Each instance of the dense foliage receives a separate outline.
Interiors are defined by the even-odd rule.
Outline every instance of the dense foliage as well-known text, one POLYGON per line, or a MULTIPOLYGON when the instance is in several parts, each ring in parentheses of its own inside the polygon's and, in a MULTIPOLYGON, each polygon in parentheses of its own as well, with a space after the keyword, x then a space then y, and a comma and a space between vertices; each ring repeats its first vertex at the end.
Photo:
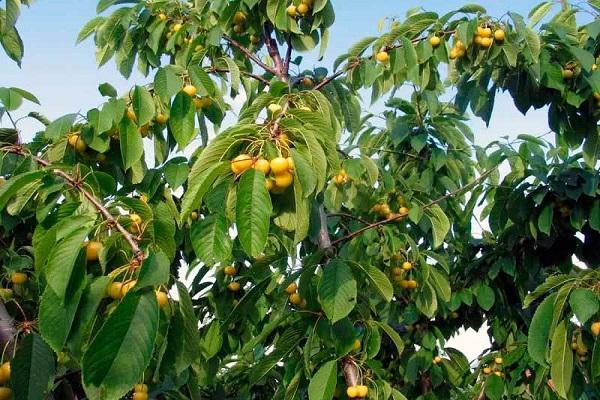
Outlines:
MULTIPOLYGON (((0 399, 148 399, 444 399, 598 399, 600 395, 600 176, 598 172, 600 97, 600 2, 541 2, 526 18, 512 12, 494 19, 481 6, 469 5, 446 15, 414 8, 402 20, 391 19, 382 36, 364 38, 337 58, 332 71, 322 66, 304 70, 302 52, 325 54, 335 13, 330 0, 151 0, 100 0, 97 17, 85 24, 77 40, 94 39, 98 66, 114 61, 119 72, 128 78, 136 67, 148 80, 120 96, 108 82, 98 86, 106 100, 99 107, 49 120, 39 113, 26 111, 27 102, 39 103, 33 94, 15 87, 0 87, 0 184, 0 256, 2 272, 0 399), (553 140, 523 134, 482 147, 475 145, 467 114, 490 121, 497 92, 508 92, 521 113, 546 106, 553 140), (474 364, 445 342, 462 328, 481 328, 486 322, 491 346, 474 364), (33 117, 42 125, 31 143, 22 143, 19 120, 33 117), (367 97, 386 106, 380 116, 365 112, 367 97)), ((8 0, 0 11, 0 41, 8 56, 20 63, 24 49, 15 26, 23 0, 8 0)))

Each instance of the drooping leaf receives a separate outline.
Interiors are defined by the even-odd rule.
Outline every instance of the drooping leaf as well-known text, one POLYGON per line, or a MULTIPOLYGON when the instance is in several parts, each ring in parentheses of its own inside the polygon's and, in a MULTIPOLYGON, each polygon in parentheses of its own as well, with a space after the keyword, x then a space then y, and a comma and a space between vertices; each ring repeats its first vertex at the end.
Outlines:
POLYGON ((39 335, 33 333, 26 336, 22 342, 11 363, 11 385, 14 398, 20 400, 41 400, 45 399, 52 385, 52 380, 54 379, 55 369, 54 355, 52 350, 39 335))
POLYGON ((269 231, 272 208, 271 198, 265 184, 265 177, 263 173, 257 170, 251 169, 243 174, 239 182, 237 195, 236 210, 236 224, 238 231, 240 241, 245 251, 250 255, 255 257, 261 254, 266 244, 269 231))
POLYGON ((310 380, 308 388, 308 396, 309 400, 331 400, 334 394, 337 382, 337 375, 338 369, 336 360, 332 360, 327 362, 320 367, 310 380))
POLYGON ((574 356, 568 338, 567 321, 562 320, 555 328, 550 349, 551 359, 551 376, 557 392, 561 397, 566 398, 572 382, 574 356))
POLYGON ((336 322, 347 316, 355 307, 357 299, 357 284, 350 268, 344 261, 335 258, 324 267, 324 272, 320 280, 318 288, 318 292, 321 304, 325 313, 332 323, 336 322))

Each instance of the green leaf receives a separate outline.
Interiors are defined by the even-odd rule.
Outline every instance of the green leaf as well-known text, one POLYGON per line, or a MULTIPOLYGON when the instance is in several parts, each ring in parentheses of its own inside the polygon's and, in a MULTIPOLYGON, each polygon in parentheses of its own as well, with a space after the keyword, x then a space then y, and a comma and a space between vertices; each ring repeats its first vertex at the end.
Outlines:
POLYGON ((232 89, 237 92, 241 84, 240 74, 241 76, 240 70, 234 60, 228 57, 223 57, 223 59, 227 65, 230 74, 231 86, 232 89))
POLYGON ((229 171, 229 162, 218 162, 213 164, 206 169, 202 170, 199 174, 195 175, 190 174, 190 178, 188 180, 188 188, 184 195, 181 207, 180 221, 185 221, 193 210, 200 207, 204 196, 212 187, 217 177, 220 176, 229 171))
POLYGON ((136 121, 138 126, 142 126, 150 122, 154 118, 155 112, 155 107, 153 98, 149 91, 146 88, 136 85, 133 93, 132 100, 132 106, 134 111, 137 118, 136 121))
POLYGON ((600 340, 596 339, 594 344, 592 356, 591 361, 591 374, 592 382, 596 384, 600 382, 600 340))
POLYGON ((569 303, 579 322, 584 324, 595 314, 599 311, 600 305, 597 296, 590 289, 578 288, 573 290, 569 298, 569 303))
POLYGON ((547 297, 538 307, 532 319, 528 332, 528 351, 531 358, 539 364, 543 366, 547 365, 546 358, 552 322, 552 317, 554 309, 554 302, 556 298, 556 294, 547 297))
POLYGON ((495 302, 495 295, 494 290, 485 284, 481 284, 475 288, 475 294, 477 302, 481 308, 488 312, 491 309, 495 302))
POLYGON ((181 149, 185 148, 195 136, 195 119, 196 112, 190 96, 183 92, 179 92, 173 101, 170 113, 169 123, 172 133, 181 149))
POLYGON ((304 329, 295 327, 291 327, 284 331, 275 344, 275 348, 271 353, 264 357, 254 366, 250 372, 249 380, 253 384, 261 379, 285 357, 298 346, 298 342, 306 335, 304 329))
POLYGON ((231 257, 232 247, 232 242, 228 232, 229 225, 223 212, 209 217, 192 224, 190 235, 193 249, 199 259, 207 265, 211 265, 216 263, 225 261, 231 257))
POLYGON ((528 16, 529 18, 528 27, 531 28, 535 27, 548 13, 552 8, 554 4, 552 1, 544 1, 531 10, 528 16))
POLYGON ((86 39, 92 34, 96 31, 97 27, 101 25, 105 20, 105 18, 101 16, 97 16, 86 23, 80 31, 77 37, 76 43, 78 44, 86 39))
POLYGON ((489 375, 485 380, 485 395, 491 400, 501 400, 504 392, 504 381, 499 377, 495 375, 489 375))
POLYGON ((331 400, 334 394, 337 382, 337 377, 338 369, 336 360, 331 360, 322 365, 310 380, 308 388, 308 396, 309 400, 331 400))
POLYGON ((170 163, 165 166, 164 171, 165 178, 170 187, 174 190, 178 188, 183 185, 186 181, 188 177, 189 173, 189 166, 185 163, 170 163))
POLYGON ((551 231, 553 218, 553 209, 550 205, 546 205, 543 209, 538 218, 538 229, 547 235, 549 235, 551 231))
POLYGON ((174 95, 180 92, 183 85, 183 81, 181 77, 175 72, 173 68, 165 67, 158 70, 155 76, 154 83, 154 88, 156 93, 164 102, 168 102, 174 95))
POLYGON ((567 321, 562 320, 556 327, 553 336, 550 350, 551 356, 551 376, 557 392, 562 398, 566 398, 571 385, 573 372, 573 352, 568 337, 567 321))
POLYGON ((451 298, 451 289, 449 281, 447 276, 433 267, 429 269, 430 276, 429 282, 434 288, 439 297, 445 302, 449 302, 451 298))
POLYGON ((17 63, 20 68, 21 63, 24 53, 24 49, 23 42, 20 36, 18 31, 13 27, 6 29, 0 35, 0 43, 8 56, 17 63))
POLYGON ((143 142, 141 134, 134 123, 127 118, 123 118, 120 125, 120 147, 123 164, 125 171, 129 169, 138 161, 142 158, 144 151, 143 142))
POLYGON ((11 198, 17 194, 22 187, 43 177, 47 173, 44 171, 33 171, 31 172, 27 172, 15 176, 6 181, 0 188, 0 210, 4 209, 11 198))
POLYGON ((17 93, 23 98, 33 103, 40 105, 40 102, 38 98, 30 92, 20 88, 12 87, 11 86, 10 90, 17 93))
POLYGON ((433 240, 433 247, 436 248, 440 246, 443 242, 450 229, 450 222, 448 218, 444 212, 439 205, 434 205, 424 210, 425 214, 429 217, 431 224, 432 228, 433 240))
POLYGON ((71 130, 77 116, 76 114, 67 114, 55 120, 48 125, 46 129, 45 136, 49 139, 55 141, 57 140, 71 130))
POLYGON ((168 283, 170 274, 170 263, 168 257, 163 252, 159 251, 157 252, 152 252, 144 261, 138 276, 136 286, 137 288, 150 287, 156 287, 161 285, 165 285, 168 283))
POLYGON ((367 278, 374 288, 380 295, 385 301, 390 302, 393 296, 393 287, 391 283, 386 274, 377 268, 369 264, 364 264, 352 262, 351 265, 355 266, 361 270, 365 274, 367 278))
POLYGON ((595 200, 589 214, 589 223, 590 227, 598 232, 600 232, 600 200, 595 200))
POLYGON ((405 345, 402 339, 396 330, 395 330, 388 324, 383 322, 373 321, 381 330, 383 330, 392 341, 396 347, 399 357, 403 353, 405 345))
POLYGON ((272 208, 271 198, 265 184, 265 177, 263 173, 256 170, 252 169, 245 172, 240 179, 238 187, 236 209, 236 224, 241 245, 248 254, 254 257, 259 256, 266 245, 269 231, 272 208))
POLYGON ((357 284, 350 268, 344 261, 335 258, 324 267, 324 271, 319 283, 318 291, 320 302, 327 317, 334 323, 349 315, 356 305, 357 297, 357 284))
POLYGON ((91 398, 101 398, 105 400, 117 400, 129 392, 134 385, 139 382, 151 359, 158 328, 159 312, 155 294, 152 290, 142 290, 129 292, 102 326, 85 352, 82 362, 83 381, 86 389, 91 398))
POLYGON ((20 14, 21 0, 6 0, 6 15, 4 23, 5 23, 7 27, 14 27, 17 21, 20 14))
POLYGON ((13 393, 14 399, 21 400, 41 400, 45 399, 52 385, 55 373, 54 355, 51 349, 38 334, 32 333, 25 337, 17 351, 14 358, 11 362, 11 386, 13 393))
POLYGON ((215 356, 220 350, 222 346, 223 342, 223 334, 221 330, 221 327, 218 321, 213 321, 209 326, 205 334, 202 338, 200 342, 200 347, 204 357, 208 360, 215 356))

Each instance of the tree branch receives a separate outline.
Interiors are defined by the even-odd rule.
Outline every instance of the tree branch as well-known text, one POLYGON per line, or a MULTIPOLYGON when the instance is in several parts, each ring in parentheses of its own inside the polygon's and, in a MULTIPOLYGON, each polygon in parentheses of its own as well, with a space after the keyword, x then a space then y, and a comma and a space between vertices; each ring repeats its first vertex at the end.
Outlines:
POLYGON ((286 54, 284 62, 283 71, 285 75, 289 77, 289 70, 292 54, 293 47, 291 41, 291 37, 292 36, 288 35, 286 40, 287 44, 287 47, 286 54))
MULTIPOLYGON (((351 233, 332 242, 332 246, 335 246, 341 243, 354 238, 371 229, 379 227, 405 218, 407 216, 398 214, 383 220, 372 223, 351 233)), ((479 184, 487 178, 492 173, 497 169, 497 166, 487 171, 474 181, 458 189, 430 202, 422 207, 423 210, 427 209, 442 202, 447 199, 455 196, 479 184)))
POLYGON ((253 61, 262 68, 266 71, 272 73, 273 75, 277 75, 277 72, 275 68, 269 66, 262 61, 255 54, 238 42, 229 36, 224 34, 222 37, 233 46, 237 48, 247 57, 253 61))
MULTIPOLYGON (((255 74, 243 70, 239 70, 241 74, 249 77, 259 81, 268 86, 270 85, 270 82, 265 78, 259 75, 255 74)), ((204 70, 209 73, 228 73, 232 72, 229 69, 225 68, 211 67, 209 67, 204 70)))
MULTIPOLYGON (((137 241, 131 233, 125 229, 100 201, 82 187, 81 183, 63 171, 58 169, 51 169, 52 173, 68 182, 71 186, 82 194, 100 213, 109 224, 110 226, 114 226, 122 235, 128 243, 132 250, 134 255, 134 260, 132 260, 132 266, 137 267, 141 266, 145 256, 139 247, 137 241)), ((13 146, 0 149, 1 150, 10 153, 20 155, 25 157, 30 156, 40 165, 44 167, 51 167, 49 162, 30 153, 20 146, 13 146)))
POLYGON ((288 78, 287 72, 285 69, 279 50, 276 39, 272 38, 272 33, 273 29, 271 23, 264 23, 264 34, 265 44, 267 48, 269 54, 273 61, 275 65, 275 75, 283 81, 287 82, 288 78))

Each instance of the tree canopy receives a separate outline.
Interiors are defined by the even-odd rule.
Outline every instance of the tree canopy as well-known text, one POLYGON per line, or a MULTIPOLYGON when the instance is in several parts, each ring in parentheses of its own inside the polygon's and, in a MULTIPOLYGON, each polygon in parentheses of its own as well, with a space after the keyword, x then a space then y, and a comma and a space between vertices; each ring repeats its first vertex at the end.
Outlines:
MULTIPOLYGON (((41 113, 27 111, 28 103, 40 103, 31 92, 16 87, 0 87, 0 260, 2 264, 0 399, 241 399, 558 399, 594 400, 600 397, 600 176, 598 172, 600 97, 600 1, 543 1, 525 17, 512 12, 491 17, 482 6, 471 4, 444 15, 420 7, 409 10, 405 17, 386 20, 380 35, 364 38, 336 58, 334 66, 305 67, 302 53, 328 54, 329 29, 336 21, 331 0, 99 0, 96 17, 84 25, 76 41, 94 40, 98 66, 112 62, 125 78, 136 68, 147 78, 122 95, 108 83, 98 84, 104 104, 50 121, 41 113), (476 146, 469 117, 491 121, 498 92, 508 92, 519 112, 547 108, 550 133, 540 136, 524 135, 476 146), (445 342, 463 328, 480 329, 486 323, 491 346, 473 363, 445 342), (25 118, 37 119, 41 127, 30 143, 23 143, 19 123, 25 118), (365 111, 374 103, 385 104, 380 115, 365 111)), ((29 1, 7 0, 0 9, 0 43, 8 56, 20 65, 25 49, 16 27, 20 11, 29 1)))

